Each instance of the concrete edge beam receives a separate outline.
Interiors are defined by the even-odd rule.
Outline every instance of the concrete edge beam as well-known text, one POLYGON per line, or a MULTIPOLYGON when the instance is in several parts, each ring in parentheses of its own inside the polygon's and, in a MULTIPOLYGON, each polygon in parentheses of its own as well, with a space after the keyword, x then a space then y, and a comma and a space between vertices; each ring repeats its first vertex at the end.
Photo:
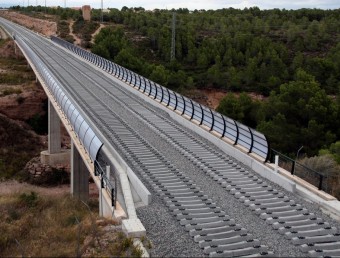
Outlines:
POLYGON ((150 192, 149 191, 142 182, 136 175, 129 167, 126 167, 127 177, 128 175, 129 180, 135 191, 139 196, 140 197, 142 202, 144 205, 148 205, 151 203, 152 197, 150 192))
MULTIPOLYGON (((127 215, 129 219, 137 219, 137 217, 135 207, 135 200, 133 199, 132 188, 130 185, 130 181, 127 174, 127 170, 126 166, 124 170, 124 168, 120 166, 119 162, 117 162, 118 155, 120 159, 120 157, 116 151, 111 148, 104 145, 102 148, 103 153, 104 153, 109 160, 111 164, 114 168, 114 170, 117 174, 121 188, 124 205, 127 215)), ((144 195, 149 196, 147 199, 151 198, 151 194, 141 182, 142 181, 137 180, 134 182, 140 182, 143 187, 136 187, 135 191, 136 190, 145 191, 144 195)), ((139 193, 137 194, 143 195, 143 193, 139 193)))
POLYGON ((146 235, 146 231, 143 225, 139 219, 135 218, 133 219, 127 219, 122 221, 122 228, 124 233, 129 237, 138 238, 147 236, 146 235))
POLYGON ((151 202, 151 194, 149 191, 142 182, 135 174, 132 170, 121 157, 115 149, 110 146, 108 146, 104 144, 102 148, 103 153, 104 152, 111 162, 114 169, 116 171, 123 173, 127 176, 128 180, 135 192, 136 193, 137 193, 140 200, 136 199, 136 195, 133 202, 138 202, 142 201, 144 205, 149 205, 151 202))

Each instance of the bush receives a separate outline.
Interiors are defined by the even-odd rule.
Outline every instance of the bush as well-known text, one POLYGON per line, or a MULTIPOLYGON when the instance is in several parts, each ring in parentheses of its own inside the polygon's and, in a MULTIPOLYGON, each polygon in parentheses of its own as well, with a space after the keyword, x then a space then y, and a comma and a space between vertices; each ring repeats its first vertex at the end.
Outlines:
POLYGON ((19 97, 18 96, 16 100, 19 105, 24 103, 25 99, 24 97, 20 96, 19 97))
POLYGON ((26 121, 32 128, 37 134, 43 135, 48 133, 48 116, 47 114, 43 115, 35 114, 34 116, 30 118, 26 121))
POLYGON ((23 204, 28 207, 31 208, 36 206, 38 201, 38 196, 36 192, 31 191, 31 193, 29 194, 24 193, 19 196, 20 203, 23 204))
POLYGON ((68 35, 64 37, 65 40, 73 44, 75 40, 73 36, 72 35, 68 35))

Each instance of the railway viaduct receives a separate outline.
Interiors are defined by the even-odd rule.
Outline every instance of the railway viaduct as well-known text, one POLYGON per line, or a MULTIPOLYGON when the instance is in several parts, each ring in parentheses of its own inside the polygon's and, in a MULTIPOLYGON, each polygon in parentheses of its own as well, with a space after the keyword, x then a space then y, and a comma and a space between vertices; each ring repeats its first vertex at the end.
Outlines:
MULTIPOLYGON (((49 120, 48 149, 41 154, 42 162, 52 164, 67 160, 71 160, 71 194, 85 201, 88 197, 88 176, 92 177, 100 191, 100 215, 108 217, 121 217, 123 229, 127 234, 137 239, 149 232, 153 235, 172 227, 176 229, 174 235, 181 239, 172 238, 172 242, 189 246, 188 250, 166 253, 171 256, 190 254, 215 257, 258 256, 296 256, 325 257, 340 256, 340 237, 339 226, 340 208, 339 201, 322 191, 322 178, 315 187, 279 167, 277 158, 276 164, 271 163, 271 150, 265 136, 255 130, 237 122, 122 67, 56 37, 46 38, 0 17, 0 25, 12 36, 39 80, 49 99, 48 108, 49 120), (60 148, 60 122, 64 125, 72 140, 71 150, 65 151, 60 148), (162 216, 169 218, 169 225, 154 226, 157 222, 150 222, 149 208, 160 222, 162 216)), ((157 240, 160 246, 167 246, 166 240, 161 238, 157 240)))

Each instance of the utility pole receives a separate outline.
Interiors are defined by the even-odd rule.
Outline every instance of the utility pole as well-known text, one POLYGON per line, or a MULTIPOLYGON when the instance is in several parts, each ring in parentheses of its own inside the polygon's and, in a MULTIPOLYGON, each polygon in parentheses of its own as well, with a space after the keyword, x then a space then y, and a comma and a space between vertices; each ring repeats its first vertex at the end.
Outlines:
POLYGON ((101 0, 101 23, 103 23, 103 0, 101 0))
POLYGON ((66 8, 66 0, 64 0, 64 8, 66 8))
POLYGON ((171 52, 170 61, 175 60, 175 56, 176 40, 176 14, 177 13, 173 12, 172 21, 172 31, 171 48, 171 52))

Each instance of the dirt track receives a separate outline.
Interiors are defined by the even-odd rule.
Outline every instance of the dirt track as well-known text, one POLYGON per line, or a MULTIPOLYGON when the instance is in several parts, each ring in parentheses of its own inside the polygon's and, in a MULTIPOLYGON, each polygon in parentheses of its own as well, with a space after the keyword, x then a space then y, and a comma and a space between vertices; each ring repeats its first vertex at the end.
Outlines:
POLYGON ((26 27, 42 34, 46 36, 56 35, 57 33, 57 23, 46 20, 34 18, 29 16, 23 15, 19 13, 6 11, 0 11, 0 16, 2 16, 8 19, 26 27))

